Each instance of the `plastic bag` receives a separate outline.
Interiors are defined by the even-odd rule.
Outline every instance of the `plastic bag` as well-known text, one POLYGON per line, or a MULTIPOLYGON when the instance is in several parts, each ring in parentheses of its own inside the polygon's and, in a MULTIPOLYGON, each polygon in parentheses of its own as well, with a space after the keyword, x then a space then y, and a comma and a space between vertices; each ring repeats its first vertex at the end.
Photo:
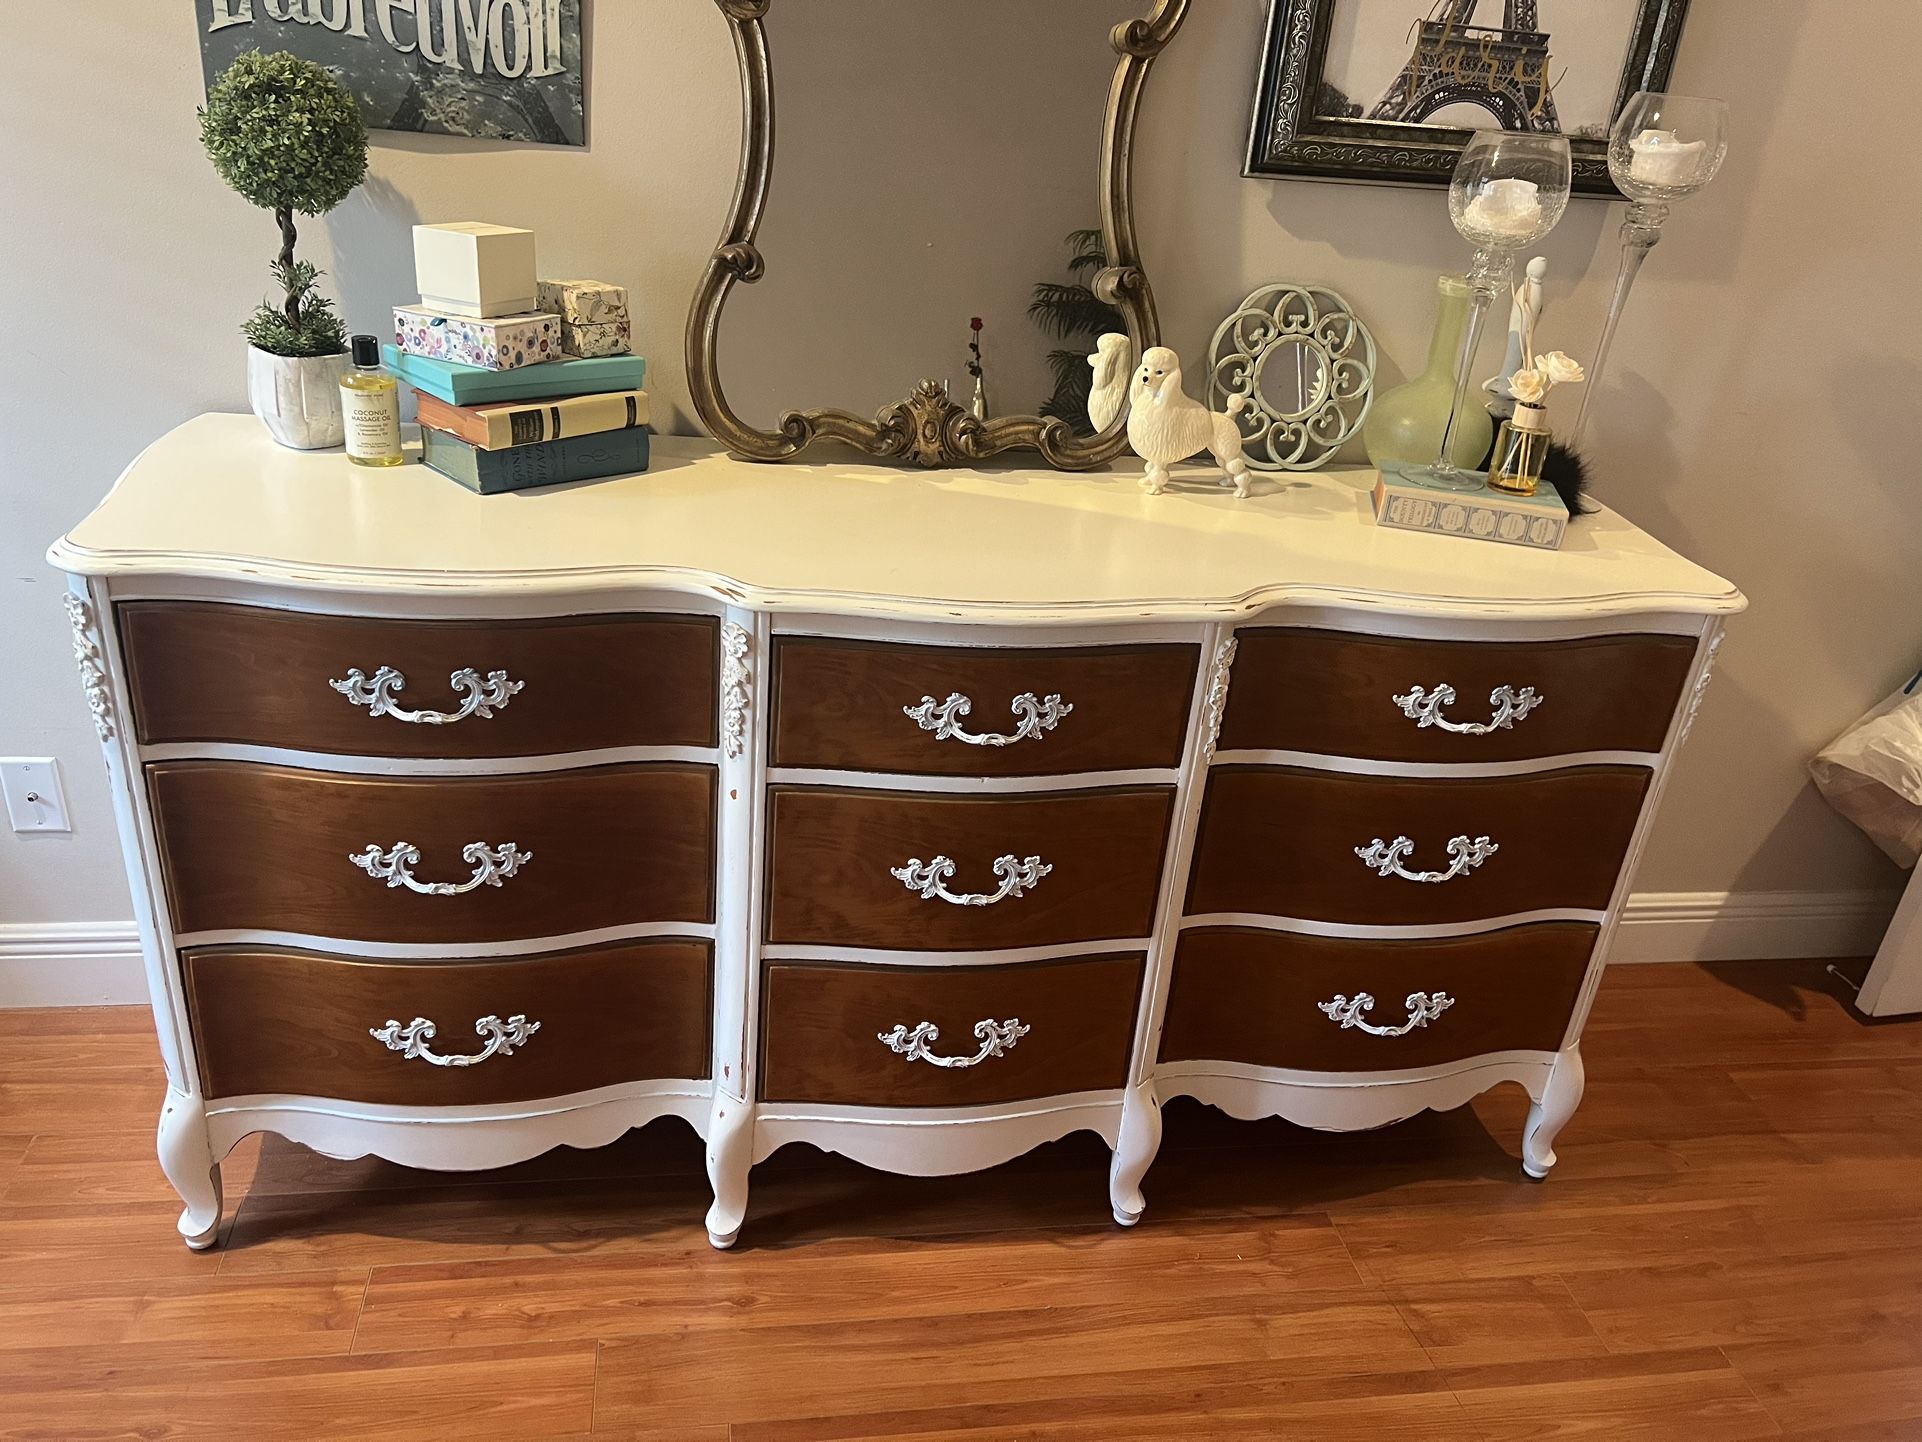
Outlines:
POLYGON ((1914 868, 1922 854, 1922 672, 1907 685, 1864 716, 1809 762, 1809 771, 1818 790, 1840 814, 1855 824, 1899 866, 1914 868))

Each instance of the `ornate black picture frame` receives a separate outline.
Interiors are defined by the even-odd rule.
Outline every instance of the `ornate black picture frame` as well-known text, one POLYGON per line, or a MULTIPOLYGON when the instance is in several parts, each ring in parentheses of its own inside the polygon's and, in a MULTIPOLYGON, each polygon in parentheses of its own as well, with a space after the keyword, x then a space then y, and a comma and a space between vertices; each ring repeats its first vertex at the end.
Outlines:
MULTIPOLYGON (((1503 75, 1528 66, 1534 53, 1545 59, 1548 37, 1536 28, 1536 0, 1481 0, 1481 7, 1500 6, 1502 25, 1475 26, 1476 0, 1431 0, 1424 20, 1420 0, 1409 0, 1413 37, 1405 70, 1378 104, 1342 115, 1322 113, 1329 42, 1338 9, 1365 0, 1271 0, 1244 174, 1253 177, 1315 178, 1397 185, 1445 185, 1471 130, 1370 116, 1369 109, 1387 108, 1417 113, 1426 104, 1464 98, 1444 92, 1449 49, 1474 48, 1460 63, 1487 74, 1491 52, 1500 53, 1503 75)), ((1639 0, 1610 117, 1616 115, 1636 91, 1667 89, 1688 0, 1639 0)), ((1620 195, 1608 177, 1606 137, 1570 135, 1575 194, 1615 198, 1620 195)), ((1517 97, 1487 87, 1476 99, 1496 116, 1525 103, 1538 109, 1545 99, 1539 94, 1517 97)))

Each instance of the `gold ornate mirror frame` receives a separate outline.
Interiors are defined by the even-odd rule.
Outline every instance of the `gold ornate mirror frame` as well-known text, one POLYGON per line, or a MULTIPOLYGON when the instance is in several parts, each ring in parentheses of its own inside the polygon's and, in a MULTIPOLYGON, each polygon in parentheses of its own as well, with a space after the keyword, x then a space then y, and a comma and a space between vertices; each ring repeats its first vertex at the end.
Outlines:
MULTIPOLYGON (((773 81, 764 19, 773 0, 714 0, 733 33, 744 95, 742 160, 728 221, 692 300, 686 334, 686 365, 693 404, 711 434, 741 458, 771 462, 791 459, 817 438, 844 442, 878 458, 929 467, 969 464, 1013 448, 1032 448, 1057 469, 1088 469, 1107 464, 1126 448, 1125 421, 1119 418, 1098 435, 1080 436, 1062 419, 1022 415, 981 420, 951 399, 941 383, 924 379, 906 399, 883 409, 873 420, 835 409, 786 412, 776 433, 756 429, 735 416, 724 395, 718 373, 718 332, 726 300, 736 283, 755 283, 766 270, 755 242, 772 178, 775 129, 773 81)), ((1160 342, 1152 290, 1139 258, 1132 205, 1132 162, 1136 118, 1148 71, 1183 23, 1190 0, 1154 0, 1151 14, 1116 26, 1111 40, 1120 57, 1109 92, 1100 158, 1100 210, 1108 264, 1092 280, 1093 291, 1121 314, 1137 355, 1160 342)))

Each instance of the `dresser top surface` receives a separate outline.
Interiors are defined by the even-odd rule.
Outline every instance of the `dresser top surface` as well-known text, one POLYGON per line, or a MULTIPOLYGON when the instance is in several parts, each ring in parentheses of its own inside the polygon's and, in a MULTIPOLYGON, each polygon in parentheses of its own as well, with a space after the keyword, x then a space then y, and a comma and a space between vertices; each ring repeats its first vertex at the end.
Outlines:
POLYGON ((1010 466, 920 472, 844 461, 768 465, 735 461, 707 440, 656 436, 648 474, 479 497, 422 466, 354 468, 339 451, 301 453, 278 447, 251 415, 207 414, 181 425, 136 458, 107 498, 48 553, 55 566, 82 576, 207 578, 338 591, 490 595, 607 590, 695 594, 766 610, 1028 623, 1235 618, 1287 601, 1404 614, 1575 617, 1657 611, 1710 614, 1741 610, 1740 592, 1606 509, 1573 525, 1559 553, 1377 527, 1372 520, 1370 469, 1257 475, 1254 495, 1239 501, 1193 467, 1160 497, 1139 489, 1139 464, 1085 475, 1010 466))

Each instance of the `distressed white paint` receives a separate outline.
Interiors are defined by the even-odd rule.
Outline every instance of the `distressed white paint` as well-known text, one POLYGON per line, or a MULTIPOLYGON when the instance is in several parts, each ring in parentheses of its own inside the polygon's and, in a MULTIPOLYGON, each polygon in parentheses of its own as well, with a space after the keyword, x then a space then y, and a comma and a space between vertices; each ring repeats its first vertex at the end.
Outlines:
MULTIPOLYGON (((271 1129, 340 1157, 372 1152, 408 1164, 455 1169, 496 1164, 559 1144, 590 1145, 662 1114, 685 1117, 708 1139, 711 1241, 730 1245, 746 1216, 749 1168, 786 1140, 807 1141, 896 1171, 935 1176, 992 1164, 1073 1129, 1093 1129, 1115 1149, 1109 1204, 1124 1225, 1140 1218, 1166 1096, 1192 1094, 1239 1115, 1281 1114, 1315 1127, 1366 1127, 1516 1080, 1538 1105, 1524 1148, 1532 1172, 1551 1165, 1553 1137, 1580 1097, 1576 1039, 1627 891, 1628 870, 1606 911, 1544 912, 1435 926, 1334 925, 1287 917, 1181 917, 1208 767, 1274 753, 1212 753, 1231 688, 1236 625, 1250 620, 1462 641, 1544 639, 1651 630, 1695 637, 1698 663, 1660 751, 1622 758, 1655 769, 1658 796, 1726 615, 1744 604, 1736 590, 1607 514, 1594 520, 1591 549, 1552 558, 1509 552, 1471 564, 1449 543, 1377 530, 1365 520, 1360 476, 1339 473, 1249 498, 1185 497, 1186 517, 1108 478, 1001 469, 929 477, 837 462, 776 469, 738 464, 697 443, 662 440, 658 473, 498 503, 407 468, 372 485, 331 459, 274 449, 245 418, 203 417, 155 445, 98 511, 53 549, 97 630, 104 736, 170 1086, 160 1141, 163 1164, 186 1204, 181 1231, 197 1246, 218 1236, 218 1161, 248 1130, 271 1129), (436 947, 267 934, 173 933, 139 766, 160 756, 289 761, 347 774, 504 775, 590 764, 611 752, 466 763, 313 756, 273 747, 136 744, 111 603, 133 595, 238 601, 336 614, 444 620, 652 609, 720 615, 728 660, 715 695, 722 730, 713 748, 631 748, 717 766, 720 794, 716 922, 436 947), (768 785, 766 648, 775 629, 913 643, 988 646, 1183 641, 1198 653, 1181 763, 1165 771, 997 779, 784 771, 782 782, 997 795, 1042 795, 1130 780, 1174 786, 1177 806, 1152 935, 1117 947, 1145 952, 1146 972, 1126 1086, 1110 1092, 954 1109, 757 1103, 762 961, 774 958, 919 965, 1006 964, 1094 950, 1037 946, 970 954, 760 946, 768 785), (312 1098, 204 1097, 173 955, 181 944, 281 942, 399 961, 528 954, 597 939, 644 935, 708 936, 716 949, 711 1080, 673 1080, 512 1107, 383 1109, 312 1098), (1222 923, 1381 939, 1468 934, 1553 915, 1602 924, 1603 936, 1562 1054, 1473 1058, 1429 1071, 1330 1075, 1155 1061, 1174 945, 1184 926, 1222 923), (1171 545, 1170 524, 1186 524, 1206 544, 1171 545)), ((993 865, 999 891, 948 891, 955 865, 931 845, 892 874, 930 904, 1019 906, 1051 863, 1010 853, 993 865)), ((1028 1030, 1017 1017, 983 1019, 974 1052, 940 1049, 926 1025, 906 1016, 872 1045, 938 1068, 998 1064, 1028 1030)), ((432 1064, 509 1066, 533 1022, 480 1018, 481 1052, 425 1052, 427 1022, 369 1021, 370 1038, 432 1064)), ((439 894, 506 881, 528 857, 497 840, 468 847, 469 880, 413 882, 405 842, 350 859, 377 880, 439 894)), ((1408 871, 1406 843, 1356 838, 1356 854, 1391 885, 1442 880, 1487 860, 1492 844, 1463 835, 1449 873, 1408 871)), ((1290 763, 1386 775, 1500 776, 1569 761, 1414 766, 1311 755, 1290 763)), ((1431 1022, 1454 1001, 1441 991, 1411 995, 1405 1022, 1372 1024, 1360 997, 1323 1004, 1331 1025, 1356 1025, 1385 1038, 1431 1022)), ((1070 712, 1037 692, 1013 709, 1031 728, 979 739, 1031 743, 1070 712)), ((951 748, 962 709, 927 707, 926 745, 951 748)), ((1129 725, 1076 712, 1074 724, 1129 725)))

